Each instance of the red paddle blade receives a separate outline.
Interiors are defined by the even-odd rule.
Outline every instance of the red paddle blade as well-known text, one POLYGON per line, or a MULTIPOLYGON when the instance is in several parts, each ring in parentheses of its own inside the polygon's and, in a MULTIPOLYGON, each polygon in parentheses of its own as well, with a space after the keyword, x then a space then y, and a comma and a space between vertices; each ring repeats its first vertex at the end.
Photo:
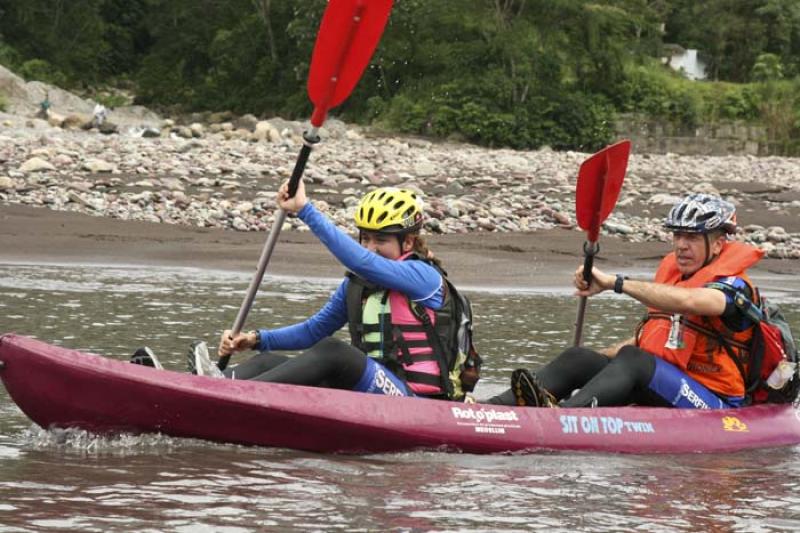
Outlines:
POLYGON ((315 106, 311 121, 315 127, 320 127, 324 121, 328 110, 340 104, 349 96, 370 60, 386 25, 392 6, 392 0, 330 0, 323 16, 314 49, 307 86, 309 97, 315 106))
POLYGON ((576 190, 576 216, 578 225, 587 232, 589 242, 597 242, 601 224, 609 215, 616 204, 623 182, 627 167, 631 145, 630 140, 624 140, 607 147, 586 159, 580 167, 576 190))

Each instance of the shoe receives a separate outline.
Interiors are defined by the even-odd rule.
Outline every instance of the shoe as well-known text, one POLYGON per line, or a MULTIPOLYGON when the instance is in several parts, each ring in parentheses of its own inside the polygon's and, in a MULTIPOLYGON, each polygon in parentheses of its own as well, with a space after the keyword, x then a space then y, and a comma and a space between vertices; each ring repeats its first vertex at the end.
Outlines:
POLYGON ((224 375, 217 365, 211 361, 208 352, 207 344, 203 341, 193 342, 192 349, 194 356, 194 362, 195 372, 197 375, 208 376, 218 378, 224 378, 224 375))
POLYGON ((196 340, 191 343, 188 351, 186 356, 187 362, 187 371, 192 374, 197 374, 196 365, 196 361, 195 350, 198 345, 205 342, 200 340, 196 340))
POLYGON ((163 366, 154 353, 149 347, 145 346, 137 349, 131 357, 129 363, 152 367, 163 371, 163 366))
POLYGON ((535 373, 532 373, 525 369, 517 369, 512 373, 511 380, 511 389, 514 395, 517 405, 521 406, 538 407, 556 407, 556 401, 554 397, 548 392, 544 388, 540 383, 535 373))

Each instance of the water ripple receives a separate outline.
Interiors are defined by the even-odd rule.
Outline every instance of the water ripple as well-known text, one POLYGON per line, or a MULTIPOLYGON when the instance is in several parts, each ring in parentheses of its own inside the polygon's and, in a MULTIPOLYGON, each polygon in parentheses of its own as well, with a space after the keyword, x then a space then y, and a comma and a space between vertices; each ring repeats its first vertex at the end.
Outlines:
MULTIPOLYGON (((655 456, 622 456, 567 453, 489 456, 419 452, 357 456, 321 455, 288 450, 252 448, 155 435, 97 435, 77 430, 45 430, 33 426, 0 389, 0 522, 4 531, 66 530, 207 531, 297 530, 503 531, 771 531, 800 529, 800 447, 726 455, 655 456)), ((188 342, 201 337, 214 344, 221 330, 232 322, 249 279, 248 275, 192 269, 0 265, 0 332, 16 330, 54 343, 125 359, 139 345, 151 345, 168 368, 183 370, 188 342)), ((571 343, 575 301, 562 293, 473 292, 478 347, 488 362, 478 392, 480 398, 505 390, 512 368, 541 365, 571 343)), ((250 323, 273 328, 305 317, 319 308, 339 281, 266 278, 251 314, 250 323)), ((586 320, 586 344, 598 347, 630 334, 642 310, 628 299, 611 296, 591 300, 586 320)), ((791 323, 800 324, 800 313, 790 306, 785 310, 791 323)))

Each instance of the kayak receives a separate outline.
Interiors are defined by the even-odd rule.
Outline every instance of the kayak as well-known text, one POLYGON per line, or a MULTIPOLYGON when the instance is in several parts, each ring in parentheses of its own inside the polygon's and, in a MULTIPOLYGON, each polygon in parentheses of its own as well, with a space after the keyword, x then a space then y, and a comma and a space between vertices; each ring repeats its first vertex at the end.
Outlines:
POLYGON ((156 369, 52 345, 31 338, 10 334, 0 337, 0 376, 12 400, 30 419, 43 428, 79 428, 97 433, 156 433, 221 442, 325 452, 354 453, 396 452, 422 449, 472 453, 531 452, 554 450, 630 453, 672 453, 723 452, 800 444, 800 418, 792 405, 763 405, 727 410, 701 410, 637 407, 567 409, 513 407, 411 398, 401 398, 339 390, 208 377, 156 369))

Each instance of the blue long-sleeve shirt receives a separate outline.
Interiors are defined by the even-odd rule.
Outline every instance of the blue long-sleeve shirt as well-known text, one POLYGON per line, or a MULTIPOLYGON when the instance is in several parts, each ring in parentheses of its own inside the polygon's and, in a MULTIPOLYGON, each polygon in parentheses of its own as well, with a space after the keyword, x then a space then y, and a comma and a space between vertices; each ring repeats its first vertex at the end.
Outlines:
MULTIPOLYGON (((426 307, 437 310, 444 304, 444 287, 441 274, 432 266, 422 261, 399 261, 387 259, 363 247, 338 228, 309 202, 297 214, 318 238, 347 269, 377 286, 398 291, 426 307)), ((346 295, 349 279, 345 278, 322 308, 307 320, 293 325, 271 330, 259 329, 259 351, 306 349, 337 331, 347 323, 346 295)))

